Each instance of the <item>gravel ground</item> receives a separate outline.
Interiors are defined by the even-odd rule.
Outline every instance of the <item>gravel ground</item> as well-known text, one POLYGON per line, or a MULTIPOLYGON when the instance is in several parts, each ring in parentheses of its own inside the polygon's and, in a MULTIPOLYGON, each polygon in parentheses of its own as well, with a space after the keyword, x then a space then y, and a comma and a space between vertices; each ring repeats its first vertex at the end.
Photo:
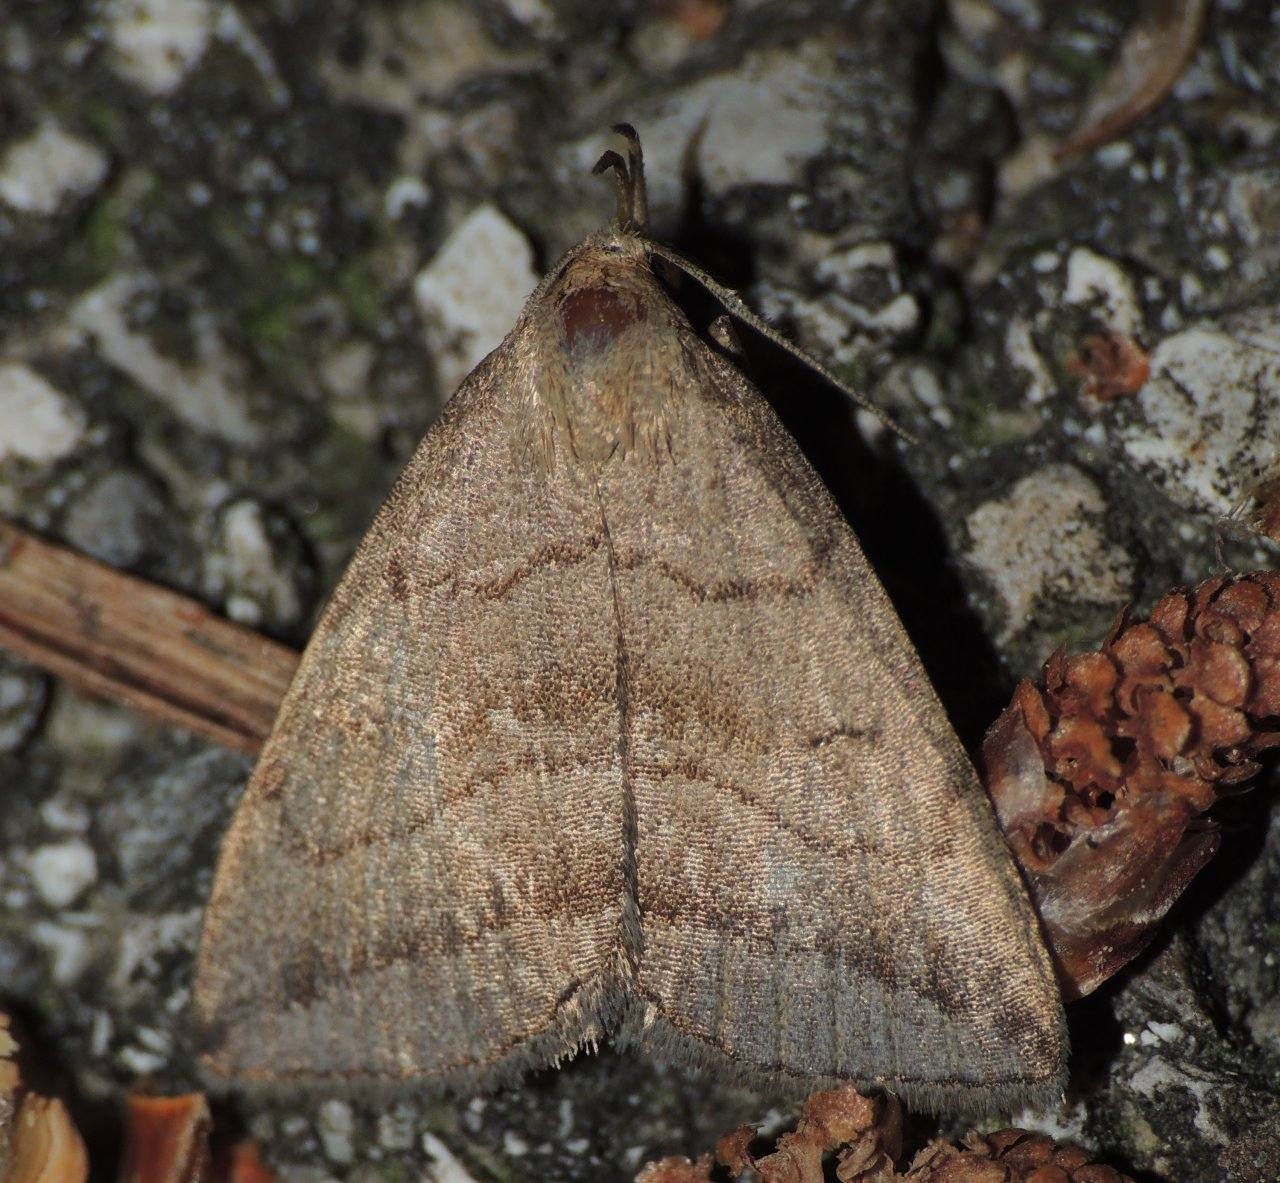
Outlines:
MULTIPOLYGON (((1232 517, 1277 459, 1280 413, 1280 21, 1267 0, 1220 0, 1169 99, 1107 144, 1058 165, 1046 148, 1070 129, 1136 16, 1134 3, 980 0, 807 3, 796 0, 403 0, 397 3, 189 0, 0 0, 0 512, 110 563, 197 596, 234 619, 298 646, 392 479, 463 374, 499 340, 545 267, 612 212, 608 188, 587 174, 618 118, 640 128, 649 160, 656 234, 688 253, 921 437, 907 448, 803 372, 767 361, 765 387, 842 502, 899 607, 964 738, 974 745, 1013 687, 1058 645, 1095 645, 1119 610, 1221 570, 1274 566, 1278 550, 1232 517), (1078 361, 1097 336, 1135 348, 1150 367, 1140 391, 1090 387, 1078 361)), ((216 845, 249 771, 244 759, 70 692, 14 659, 0 658, 0 994, 105 1155, 113 1105, 126 1087, 190 1088, 195 1080, 182 1020, 216 845)), ((1144 1180, 1280 1178, 1280 841, 1266 784, 1224 812, 1224 848, 1141 963, 1071 1011, 1075 1056, 1067 1106, 1016 1121, 1073 1138, 1144 1180)), ((788 1104, 608 1051, 532 1077, 524 1088, 475 1100, 225 1097, 218 1117, 261 1138, 286 1179, 575 1180, 625 1178, 658 1153, 700 1151, 735 1123, 784 1121, 788 1104)))

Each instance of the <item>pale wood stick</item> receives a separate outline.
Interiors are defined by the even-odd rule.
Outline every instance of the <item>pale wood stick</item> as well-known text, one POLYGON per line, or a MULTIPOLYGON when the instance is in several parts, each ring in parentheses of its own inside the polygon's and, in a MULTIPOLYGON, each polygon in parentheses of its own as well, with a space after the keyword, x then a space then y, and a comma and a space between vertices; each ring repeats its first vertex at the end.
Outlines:
POLYGON ((177 724, 239 751, 255 755, 263 745, 298 662, 298 653, 249 629, 221 619, 197 601, 42 540, 12 524, 0 520, 0 645, 89 693, 124 704, 157 720, 177 724))

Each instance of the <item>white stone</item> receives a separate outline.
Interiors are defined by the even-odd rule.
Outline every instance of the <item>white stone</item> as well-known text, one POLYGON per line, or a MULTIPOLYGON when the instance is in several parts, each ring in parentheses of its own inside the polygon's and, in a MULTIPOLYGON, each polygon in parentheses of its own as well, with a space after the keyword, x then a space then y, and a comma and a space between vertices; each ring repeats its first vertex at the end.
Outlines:
MULTIPOLYGON (((748 51, 732 70, 716 73, 681 88, 644 116, 642 126, 651 205, 658 210, 679 207, 685 178, 691 163, 709 199, 719 199, 740 186, 759 185, 806 187, 805 164, 829 146, 836 88, 843 86, 844 59, 835 41, 813 38, 790 47, 772 47, 748 51)), ((594 164, 606 142, 598 133, 576 143, 561 163, 567 177, 580 177, 594 164)))
POLYGON ((1141 1034, 1140 1041, 1145 1045, 1150 1045, 1173 1042, 1182 1038, 1184 1033, 1182 1027, 1175 1023, 1150 1020, 1141 1034), (1150 1036, 1150 1044, 1148 1044, 1147 1036, 1150 1036))
POLYGON ((477 1183, 474 1177, 438 1137, 430 1133, 424 1133, 422 1137, 422 1147, 431 1160, 427 1178, 433 1183, 477 1183))
POLYGON ((1120 435, 1129 458, 1177 505, 1216 518, 1229 514, 1245 494, 1280 457, 1280 309, 1272 308, 1228 318, 1220 323, 1202 322, 1162 340, 1150 354, 1151 375, 1136 398, 1141 419, 1126 426, 1120 435))
POLYGON ((153 280, 141 273, 120 273, 84 295, 73 305, 70 315, 72 325, 90 335, 97 352, 192 427, 237 444, 254 445, 261 437, 261 429, 249 412, 251 382, 245 361, 232 353, 209 314, 197 314, 192 321, 196 358, 193 363, 181 363, 159 352, 147 334, 135 330, 129 325, 128 310, 153 280))
POLYGON ((301 616, 302 606, 298 590, 287 569, 281 565, 268 532, 261 505, 249 499, 242 499, 226 507, 221 516, 221 546, 208 554, 205 566, 205 582, 212 594, 226 597, 228 615, 239 623, 257 627, 266 622, 276 625, 293 623, 301 616))
POLYGON ((90 1037, 90 1049, 93 1055, 99 1057, 106 1055, 113 1032, 113 1022, 110 1014, 104 1010, 94 1011, 90 1037))
POLYGON ((999 636, 1006 643, 1030 623, 1036 607, 1048 595, 1077 602, 1122 606, 1129 595, 1132 578, 1131 562, 1123 551, 1107 542, 1099 523, 1107 505, 1095 484, 1078 468, 1066 464, 1048 466, 1016 482, 1003 498, 986 502, 970 513, 967 523, 972 545, 966 557, 994 587, 1005 607, 1006 620, 999 636))
POLYGON ((436 353, 437 367, 442 386, 451 393, 462 379, 500 342, 514 323, 524 303, 538 281, 530 245, 524 235, 495 206, 485 204, 471 213, 452 233, 428 265, 421 270, 414 281, 415 298, 427 325, 428 339, 436 353))
POLYGON ((1024 396, 1029 403, 1040 404, 1047 400, 1054 391, 1054 383, 1050 369, 1034 343, 1030 323, 1023 317, 1015 316, 1007 326, 1004 346, 1006 356, 1011 366, 1025 376, 1024 396))
POLYGON ((1196 1128, 1209 1142, 1224 1146, 1230 1144, 1231 1136, 1222 1126, 1218 1103, 1221 1093, 1220 1083, 1192 1065, 1175 1066, 1156 1056, 1129 1078, 1129 1087, 1140 1096, 1154 1098, 1158 1092, 1173 1089, 1185 1091, 1193 1100, 1192 1120, 1196 1128))
POLYGON ((503 1150, 510 1157, 521 1157, 527 1154, 530 1148, 529 1143, 513 1131, 509 1130, 504 1132, 503 1139, 503 1150))
POLYGON ((1066 281, 1062 298, 1069 304, 1092 307, 1105 325, 1111 330, 1133 336, 1139 335, 1143 321, 1135 284, 1125 270, 1114 261, 1085 247, 1075 247, 1068 258, 1066 281))
POLYGON ((108 173, 108 157, 97 146, 64 130, 54 123, 46 121, 33 135, 9 145, 0 157, 0 200, 21 211, 43 215, 53 214, 68 200, 86 195, 98 187, 108 173))
POLYGON ((742 68, 695 88, 686 97, 691 109, 706 104, 706 121, 696 146, 701 172, 709 195, 718 195, 745 184, 791 184, 799 181, 804 163, 827 148, 832 110, 830 79, 839 59, 835 46, 808 40, 795 48, 762 50, 746 56, 742 68))
POLYGON ((555 30, 557 22, 555 12, 546 0, 505 0, 505 6, 514 18, 541 35, 548 35, 555 30))
POLYGON ((51 463, 71 453, 82 439, 86 424, 84 415, 38 372, 23 363, 0 363, 0 460, 15 457, 37 463, 51 463))
POLYGON ((402 1151, 411 1149, 414 1141, 414 1115, 405 1105, 395 1105, 387 1112, 380 1115, 377 1121, 377 1138, 379 1146, 390 1151, 402 1151))
POLYGON ((1037 131, 1026 137, 1017 149, 1007 155, 1000 164, 997 174, 997 185, 1001 193, 1011 198, 1027 193, 1058 173, 1060 166, 1055 154, 1059 142, 1052 137, 1037 131))
POLYGON ((341 343, 324 354, 320 361, 319 377, 326 390, 337 398, 345 400, 358 399, 367 392, 370 379, 377 353, 369 342, 357 338, 341 343))
POLYGON ((814 267, 814 276, 820 283, 833 285, 839 290, 848 293, 856 276, 867 269, 890 273, 893 291, 898 291, 898 285, 896 252, 890 243, 878 241, 857 243, 850 247, 835 251, 821 259, 814 267))
POLYGON ((1213 244, 1205 252, 1205 259, 1206 265, 1216 272, 1225 272, 1231 268, 1233 262, 1231 254, 1220 244, 1213 244))
POLYGON ((154 915, 138 913, 128 914, 121 918, 119 941, 110 983, 113 990, 122 993, 128 991, 135 977, 155 973, 158 956, 173 949, 194 954, 203 914, 203 908, 194 908, 187 911, 154 915))
POLYGON ((135 1076, 142 1077, 155 1074, 165 1068, 168 1061, 167 1056, 128 1044, 117 1053, 118 1062, 135 1076))
POLYGON ((353 1111, 350 1105, 338 1099, 329 1099, 320 1104, 317 1122, 317 1132, 325 1154, 332 1162, 342 1165, 350 1164, 354 1158, 353 1136, 355 1127, 353 1111))
POLYGON ((140 1045, 150 1050, 167 1055, 171 1053, 173 1048, 172 1036, 169 1032, 154 1027, 142 1026, 133 1030, 134 1037, 140 1045))
POLYGON ((91 963, 92 949, 88 933, 82 928, 45 921, 37 921, 30 929, 31 937, 50 955, 50 971, 54 983, 61 986, 68 986, 77 981, 91 963))
MULTIPOLYGON (((414 138, 424 132, 422 100, 427 97, 442 99, 473 80, 544 66, 529 50, 505 48, 489 36, 480 7, 469 0, 432 0, 428 3, 365 5, 362 31, 367 47, 358 65, 351 67, 334 58, 322 63, 322 75, 338 99, 405 115, 410 124, 409 135, 414 138)), ((459 119, 455 115, 442 122, 446 135, 451 134, 459 119)))
POLYGON ((213 36, 217 12, 211 0, 112 0, 108 13, 108 37, 113 50, 116 69, 131 82, 154 95, 165 95, 175 91, 204 54, 213 36))
POLYGON ((1094 153, 1094 159, 1101 167, 1109 169, 1115 168, 1128 164, 1134 158, 1134 149, 1132 144, 1126 141, 1117 141, 1102 147, 1094 153))
POLYGON ((384 209, 389 218, 398 219, 408 210, 427 206, 431 199, 431 190, 420 177, 413 175, 405 175, 396 178, 388 187, 384 196, 384 209))
POLYGON ((75 797, 60 793, 45 799, 42 803, 39 810, 41 821, 53 829, 76 834, 84 834, 89 830, 90 819, 87 807, 83 801, 75 797))
POLYGON ((892 335, 902 335, 912 331, 918 326, 920 319, 920 309, 915 297, 908 293, 901 293, 879 308, 869 311, 862 323, 866 328, 888 333, 892 335))
POLYGON ((36 890, 45 902, 55 908, 64 908, 73 902, 97 877, 96 857, 91 846, 84 839, 76 838, 35 848, 28 858, 28 870, 36 890))

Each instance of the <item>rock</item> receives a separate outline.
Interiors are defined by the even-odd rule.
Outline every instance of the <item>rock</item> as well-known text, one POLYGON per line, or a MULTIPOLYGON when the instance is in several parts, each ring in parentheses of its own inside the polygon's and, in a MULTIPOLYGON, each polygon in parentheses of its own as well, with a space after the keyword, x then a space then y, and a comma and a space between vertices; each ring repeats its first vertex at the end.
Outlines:
POLYGON ((406 1151, 412 1148, 415 1140, 414 1127, 415 1115, 409 1107, 403 1104, 393 1106, 386 1112, 381 1114, 377 1120, 377 1138, 379 1146, 388 1151, 406 1151))
POLYGON ((111 565, 121 568, 134 568, 157 539, 166 510, 156 490, 149 481, 137 473, 127 470, 109 470, 88 483, 84 489, 70 504, 63 519, 62 533, 68 544, 111 565))
POLYGON ((250 627, 264 627, 276 631, 299 624, 307 598, 304 588, 311 583, 301 548, 290 524, 255 501, 242 498, 223 507, 219 515, 218 544, 206 553, 204 564, 204 585, 208 596, 224 604, 227 616, 250 627))
POLYGON ((320 1104, 317 1122, 317 1131, 327 1157, 337 1165, 348 1165, 353 1161, 355 1154, 352 1140, 355 1129, 354 1116, 350 1105, 341 1100, 329 1099, 320 1104))
POLYGON ((100 789, 94 813, 102 847, 117 870, 117 884, 127 903, 138 911, 180 910, 190 898, 193 880, 206 871, 191 848, 200 842, 215 846, 247 769, 243 758, 217 749, 193 744, 193 750, 137 763, 100 789))
POLYGON ((40 721, 47 699, 47 682, 41 672, 0 650, 0 752, 15 752, 25 743, 40 721))
POLYGON ((249 410, 254 393, 244 360, 230 350, 209 314, 197 314, 191 323, 196 355, 195 362, 180 362, 163 354, 146 334, 132 328, 131 311, 153 288, 153 279, 143 273, 120 273, 80 298, 72 308, 71 324, 89 335, 96 351, 190 426, 240 445, 251 445, 261 438, 262 429, 249 410))
POLYGON ((92 848, 84 839, 74 838, 63 842, 40 846, 31 852, 27 864, 29 873, 40 897, 51 907, 62 908, 74 902, 84 890, 96 881, 98 872, 96 857, 92 848))
POLYGON ((50 971, 53 981, 61 987, 70 987, 82 976, 92 962, 93 950, 90 934, 84 927, 41 920, 31 926, 31 935, 35 943, 44 950, 49 959, 50 971))
POLYGON ((163 96, 175 91, 204 54, 213 36, 218 12, 213 0, 111 0, 108 9, 108 34, 117 70, 129 81, 154 95, 163 96))
POLYGON ((22 363, 0 363, 0 461, 15 457, 35 463, 48 464, 69 455, 82 440, 86 424, 84 414, 36 370, 22 363))
POLYGON ((539 58, 528 53, 506 48, 489 36, 479 9, 458 0, 435 0, 431 3, 384 9, 368 8, 362 31, 367 46, 356 62, 337 59, 324 63, 325 78, 337 96, 410 116, 418 115, 425 100, 441 98, 460 86, 505 72, 532 67, 539 58))
POLYGON ((1066 280, 1062 298, 1065 303, 1090 308, 1107 329, 1132 336, 1140 334, 1143 324, 1142 313, 1133 281, 1119 264, 1085 247, 1077 247, 1068 255, 1066 280))
POLYGON ((439 1138, 427 1132, 422 1139, 422 1148, 429 1157, 431 1164, 431 1183, 479 1183, 475 1178, 439 1138))
MULTIPOLYGON (((1037 624, 1037 615, 1049 599, 1068 605, 1093 605, 1113 614, 1125 606, 1134 572, 1127 554, 1108 540, 1100 521, 1107 505, 1096 485, 1081 470, 1069 465, 1051 465, 1016 482, 1005 496, 982 504, 969 514, 966 522, 973 544, 965 557, 994 588, 1005 608, 1001 636, 1004 641, 1037 624)), ((1052 645, 1042 646, 1046 655, 1052 645)))
POLYGON ((539 278, 533 267, 533 253, 525 236, 492 205, 478 207, 456 228, 431 261, 414 279, 414 296, 427 324, 427 336, 435 351, 440 384, 445 391, 452 392, 464 376, 500 342, 512 325, 539 278))
POLYGON ((105 178, 108 170, 108 159, 105 153, 93 143, 68 133, 55 123, 45 122, 30 136, 7 146, 0 157, 0 199, 19 211, 47 216, 56 213, 68 202, 94 192, 105 178))
POLYGON ((1009 320, 1005 340, 1005 351, 1009 364, 1024 377, 1025 385, 1025 398, 1029 403, 1038 404, 1045 402, 1054 392, 1055 382, 1047 363, 1035 344, 1030 323, 1022 316, 1014 316, 1009 320))
POLYGON ((1176 505, 1214 519, 1225 518, 1275 462, 1280 431, 1280 307, 1253 310, 1215 322, 1200 322, 1161 340, 1150 354, 1151 376, 1137 396, 1137 414, 1119 432, 1126 454, 1176 505))

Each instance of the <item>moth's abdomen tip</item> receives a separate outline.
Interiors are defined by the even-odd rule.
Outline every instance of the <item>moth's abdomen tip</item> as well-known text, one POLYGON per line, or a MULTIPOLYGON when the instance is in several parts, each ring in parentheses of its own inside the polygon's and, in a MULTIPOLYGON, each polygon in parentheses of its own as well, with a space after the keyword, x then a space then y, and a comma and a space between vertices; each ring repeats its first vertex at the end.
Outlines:
POLYGON ((573 354, 600 353, 614 345, 626 330, 641 319, 641 310, 635 301, 606 286, 587 286, 568 291, 558 302, 557 312, 568 350, 573 354))

